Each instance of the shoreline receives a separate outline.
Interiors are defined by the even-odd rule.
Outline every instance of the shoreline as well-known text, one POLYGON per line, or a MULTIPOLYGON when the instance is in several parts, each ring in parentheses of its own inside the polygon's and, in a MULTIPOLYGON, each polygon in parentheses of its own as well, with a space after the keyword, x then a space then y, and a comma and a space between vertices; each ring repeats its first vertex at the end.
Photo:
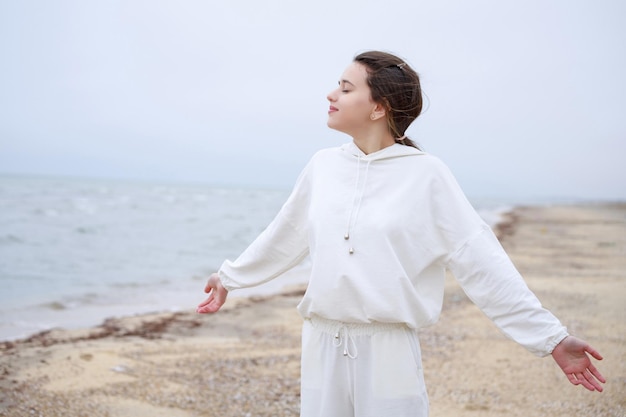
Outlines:
MULTIPOLYGON (((95 327, 72 330, 52 330, 15 341, 0 342, 0 389, 0 415, 7 416, 144 416, 190 417, 195 416, 298 416, 299 399, 299 360, 301 320, 295 309, 305 289, 303 284, 270 296, 230 297, 220 313, 204 316, 191 311, 157 313, 110 319, 95 327)), ((431 405, 431 417, 561 416, 626 417, 626 309, 623 304, 626 294, 626 202, 570 205, 517 206, 493 229, 528 284, 544 304, 576 335, 585 339, 604 355, 605 360, 596 364, 608 380, 603 393, 592 393, 571 385, 550 358, 538 359, 504 337, 471 303, 453 278, 447 277, 443 312, 439 323, 420 331, 425 376, 431 405)))
MULTIPOLYGON (((81 334, 90 329, 95 329, 93 334, 101 334, 103 338, 110 333, 111 324, 120 321, 141 319, 141 317, 175 317, 189 311, 193 311, 193 307, 184 308, 178 307, 177 308, 149 309, 132 313, 113 314, 96 320, 80 320, 89 323, 46 327, 28 332, 21 332, 21 335, 0 337, 0 345, 46 338, 49 334, 58 334, 64 332, 81 334)), ((280 295, 285 292, 290 292, 295 287, 306 288, 306 277, 301 274, 308 269, 308 259, 304 262, 275 281, 256 287, 239 290, 228 299, 267 297, 280 295)), ((514 213, 516 206, 501 205, 492 209, 479 211, 480 216, 492 227, 498 238, 505 233, 512 227, 511 222, 515 220, 514 213)), ((80 310, 67 309, 63 307, 53 308, 51 309, 67 315, 80 314, 80 310)), ((203 299, 202 288, 204 281, 198 279, 197 297, 198 303, 203 299)), ((126 307, 112 306, 111 310, 126 310, 126 307)), ((47 303, 54 304, 57 302, 47 303)))
MULTIPOLYGON (((0 340, 0 350, 10 349, 23 344, 49 346, 58 343, 65 343, 99 339, 109 337, 118 337, 135 336, 150 339, 155 339, 171 325, 178 325, 194 327, 198 325, 198 321, 189 316, 197 315, 192 307, 188 309, 176 311, 166 310, 107 317, 98 324, 73 328, 57 327, 35 332, 29 335, 12 339, 0 340)), ((249 302, 262 302, 275 297, 302 296, 306 289, 306 284, 287 284, 278 289, 271 291, 254 291, 254 288, 238 290, 236 294, 229 297, 227 305, 223 307, 222 311, 249 302)), ((503 209, 493 210, 490 225, 496 236, 501 242, 515 234, 520 218, 518 211, 522 210, 535 209, 554 206, 551 204, 543 205, 529 205, 507 206, 503 209)), ((604 206, 608 207, 626 205, 620 202, 592 202, 588 203, 567 204, 557 206, 578 206, 585 207, 604 206)))
MULTIPOLYGON (((135 262, 129 258, 120 263, 119 272, 126 281, 120 282, 110 275, 116 254, 111 260, 103 254, 99 257, 91 257, 90 262, 93 268, 103 267, 104 279, 89 275, 89 268, 85 268, 86 253, 77 251, 77 259, 82 263, 84 271, 74 276, 77 272, 70 269, 65 271, 57 292, 46 279, 39 285, 27 281, 20 283, 7 281, 8 292, 0 314, 0 342, 22 340, 43 332, 60 329, 71 330, 102 325, 108 319, 166 312, 177 312, 191 310, 203 298, 202 289, 207 276, 227 255, 220 256, 208 254, 193 261, 195 255, 173 268, 168 267, 174 263, 166 263, 166 267, 154 269, 139 256, 136 269, 132 266, 135 262), (77 280, 77 285, 70 290, 65 288, 69 278, 77 280), (80 277, 90 277, 87 281, 80 277)), ((283 276, 261 286, 237 291, 237 297, 278 294, 291 285, 306 283, 306 265, 288 272, 283 276)), ((516 207, 510 202, 482 199, 475 201, 479 215, 492 227, 503 219, 503 215, 516 207)), ((34 277, 39 273, 56 273, 53 271, 37 271, 42 260, 41 252, 31 260, 34 277)), ((171 247, 168 253, 183 248, 190 250, 187 243, 175 242, 180 244, 161 244, 160 249, 171 247)), ((79 239, 85 238, 95 246, 102 245, 103 239, 80 235, 79 239)), ((78 230, 87 230, 95 228, 90 217, 78 230)), ((11 256, 18 256, 20 251, 28 247, 24 246, 8 258, 10 263, 11 256)), ((210 231, 204 241, 211 241, 210 236, 216 234, 210 231)), ((69 268, 67 262, 60 264, 59 268, 69 268)), ((29 266, 25 265, 14 270, 25 268, 29 271, 29 266)), ((16 237, 21 235, 15 230, 16 237)))

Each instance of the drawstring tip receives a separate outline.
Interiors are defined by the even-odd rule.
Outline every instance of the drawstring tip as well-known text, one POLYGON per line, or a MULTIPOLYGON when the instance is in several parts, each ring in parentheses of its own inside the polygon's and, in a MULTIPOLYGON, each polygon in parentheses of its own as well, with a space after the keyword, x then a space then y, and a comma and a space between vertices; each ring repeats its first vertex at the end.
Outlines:
POLYGON ((333 344, 336 348, 342 347, 343 351, 342 352, 343 356, 354 360, 357 356, 357 347, 351 335, 346 327, 342 327, 339 331, 335 333, 334 337, 333 344))

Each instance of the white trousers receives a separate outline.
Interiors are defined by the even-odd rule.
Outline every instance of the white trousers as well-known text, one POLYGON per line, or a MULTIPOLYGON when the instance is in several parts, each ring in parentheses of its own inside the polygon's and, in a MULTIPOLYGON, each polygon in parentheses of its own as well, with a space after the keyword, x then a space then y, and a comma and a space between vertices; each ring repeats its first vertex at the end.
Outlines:
POLYGON ((314 317, 304 321, 302 338, 301 389, 301 417, 427 417, 429 406, 424 382, 419 341, 416 332, 401 324, 357 324, 336 322, 314 317))

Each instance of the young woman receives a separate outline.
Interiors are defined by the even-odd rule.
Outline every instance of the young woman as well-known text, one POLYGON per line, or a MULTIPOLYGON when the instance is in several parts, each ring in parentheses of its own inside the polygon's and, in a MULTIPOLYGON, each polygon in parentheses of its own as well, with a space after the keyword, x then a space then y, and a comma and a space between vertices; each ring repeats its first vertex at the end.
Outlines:
POLYGON ((551 354, 573 384, 600 391, 605 380, 587 356, 601 359, 600 354, 586 343, 570 335, 556 317, 542 307, 511 262, 488 225, 477 215, 446 166, 438 159, 420 150, 404 133, 422 110, 422 96, 418 74, 397 56, 374 50, 358 55, 341 76, 338 88, 329 93, 328 126, 352 136, 352 143, 318 152, 303 170, 289 198, 267 229, 233 262, 227 260, 209 279, 205 289, 209 296, 198 308, 199 314, 219 311, 229 291, 261 284, 284 273, 310 254, 312 267, 308 288, 297 309, 304 320, 302 339, 301 417, 333 417, 428 416, 428 401, 423 376, 417 329, 437 322, 442 307, 445 268, 451 270, 470 298, 507 336, 540 357, 551 354))

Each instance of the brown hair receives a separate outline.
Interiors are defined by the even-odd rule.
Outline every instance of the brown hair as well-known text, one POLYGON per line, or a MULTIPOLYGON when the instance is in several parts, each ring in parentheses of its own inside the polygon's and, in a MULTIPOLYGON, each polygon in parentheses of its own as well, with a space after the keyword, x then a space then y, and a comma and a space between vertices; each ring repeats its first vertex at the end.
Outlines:
POLYGON ((405 136, 405 132, 409 126, 420 114, 422 110, 422 95, 419 76, 408 64, 398 57, 388 53, 379 51, 369 51, 359 54, 354 58, 354 62, 364 65, 368 74, 367 81, 371 91, 372 100, 385 106, 387 113, 387 121, 389 130, 398 143, 420 149, 414 142, 405 136))

